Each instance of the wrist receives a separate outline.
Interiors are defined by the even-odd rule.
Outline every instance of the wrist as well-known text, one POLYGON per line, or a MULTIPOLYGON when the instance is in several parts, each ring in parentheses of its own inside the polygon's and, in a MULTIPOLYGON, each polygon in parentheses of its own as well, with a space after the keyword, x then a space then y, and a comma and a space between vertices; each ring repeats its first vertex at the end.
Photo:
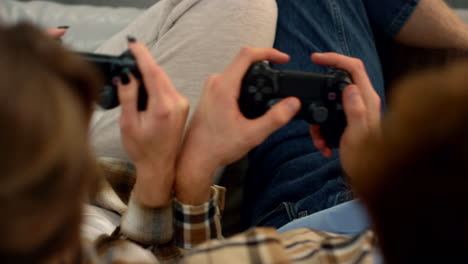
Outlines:
POLYGON ((149 164, 137 164, 136 169, 137 175, 135 184, 133 190, 133 197, 141 204, 150 208, 155 208, 162 207, 169 204, 172 199, 173 187, 175 172, 174 166, 156 166, 149 164))
POLYGON ((219 167, 215 161, 210 159, 203 155, 197 154, 191 155, 188 153, 182 153, 181 158, 179 161, 176 177, 175 188, 175 195, 178 201, 184 204, 191 205, 199 205, 208 201, 211 196, 211 187, 215 171, 219 167))

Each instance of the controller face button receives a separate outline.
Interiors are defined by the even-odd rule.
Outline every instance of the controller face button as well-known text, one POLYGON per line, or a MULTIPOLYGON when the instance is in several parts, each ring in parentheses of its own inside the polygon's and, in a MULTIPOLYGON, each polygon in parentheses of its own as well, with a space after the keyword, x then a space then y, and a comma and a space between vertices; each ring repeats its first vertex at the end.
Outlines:
POLYGON ((341 104, 337 104, 336 106, 336 110, 339 111, 343 111, 344 109, 343 105, 341 104))
POLYGON ((334 92, 329 92, 328 95, 328 100, 331 101, 335 101, 337 98, 337 94, 334 92))
POLYGON ((262 102, 263 100, 263 94, 261 93, 256 93, 254 97, 254 100, 257 102, 262 102))
POLYGON ((248 92, 252 94, 254 94, 258 92, 258 88, 255 86, 252 85, 248 87, 248 92))
POLYGON ((323 106, 319 106, 315 104, 311 104, 309 108, 309 112, 315 121, 316 122, 320 124, 321 123, 323 123, 328 120, 329 112, 327 108, 323 106))
POLYGON ((273 88, 268 86, 264 87, 263 87, 261 91, 262 93, 267 94, 272 94, 273 92, 273 88))

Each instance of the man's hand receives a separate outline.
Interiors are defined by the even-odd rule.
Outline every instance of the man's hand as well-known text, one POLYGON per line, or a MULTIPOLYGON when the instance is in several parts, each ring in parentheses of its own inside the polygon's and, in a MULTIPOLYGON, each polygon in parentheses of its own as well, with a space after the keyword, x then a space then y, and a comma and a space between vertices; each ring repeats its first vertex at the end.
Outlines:
POLYGON ((446 1, 438 0, 420 0, 416 8, 408 20, 397 35, 395 36, 395 40, 403 44, 416 47, 429 48, 456 49, 468 50, 468 25, 458 16, 454 10, 447 5, 446 1))
POLYGON ((283 126, 293 118, 300 108, 300 101, 296 98, 287 98, 277 104, 263 116, 255 120, 251 120, 244 117, 239 108, 238 101, 242 79, 252 63, 264 60, 268 60, 277 63, 285 63, 289 60, 289 56, 274 49, 266 48, 244 48, 222 74, 211 76, 207 81, 198 107, 190 124, 182 150, 180 160, 178 164, 176 183, 176 198, 185 204, 200 204, 206 202, 210 196, 210 186, 212 182, 212 176, 217 168, 231 163, 239 159, 254 147, 260 144, 272 133, 283 126))
POLYGON ((123 143, 125 148, 137 169, 137 178, 134 190, 134 194, 138 201, 149 207, 158 207, 166 205, 172 198, 172 194, 176 161, 179 151, 189 107, 188 101, 177 92, 169 78, 162 68, 155 63, 150 53, 141 42, 129 43, 129 49, 136 59, 148 94, 148 106, 146 111, 139 112, 137 108, 139 82, 131 74, 129 84, 119 84, 118 93, 122 110, 120 123, 123 143))
MULTIPOLYGON (((347 126, 341 139, 340 144, 340 154, 343 168, 346 170, 352 165, 353 156, 359 155, 355 151, 362 138, 366 136, 371 130, 378 129, 380 125, 381 111, 381 103, 380 98, 375 91, 367 74, 364 64, 360 60, 335 53, 316 53, 311 56, 313 62, 319 65, 326 66, 331 66, 345 70, 351 74, 354 84, 347 86, 343 93, 343 103, 347 121, 347 126)), ((332 155, 332 150, 327 145, 320 131, 319 126, 311 126, 310 132, 315 144, 316 148, 322 152, 324 156, 329 157, 332 155)))

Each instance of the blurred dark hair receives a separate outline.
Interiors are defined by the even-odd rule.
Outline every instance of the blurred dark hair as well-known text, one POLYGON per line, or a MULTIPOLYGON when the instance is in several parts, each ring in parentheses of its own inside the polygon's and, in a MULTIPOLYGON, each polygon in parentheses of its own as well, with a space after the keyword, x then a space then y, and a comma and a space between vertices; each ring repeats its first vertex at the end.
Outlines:
POLYGON ((387 263, 466 263, 468 239, 468 62, 459 62, 443 69, 436 69, 408 77, 397 86, 391 99, 390 109, 383 123, 382 131, 369 136, 362 145, 361 156, 355 171, 350 172, 356 191, 368 208, 373 219, 374 227, 387 263))
POLYGON ((88 124, 98 90, 101 86, 93 67, 76 55, 64 49, 60 43, 27 23, 9 27, 0 27, 0 120, 2 127, 0 131, 0 160, 1 164, 0 183, 0 203, 2 207, 2 216, 0 220, 0 263, 38 263, 52 259, 61 254, 59 258, 68 262, 75 262, 80 254, 80 239, 79 226, 81 219, 82 204, 86 199, 89 186, 96 176, 95 162, 91 156, 88 140, 88 124))

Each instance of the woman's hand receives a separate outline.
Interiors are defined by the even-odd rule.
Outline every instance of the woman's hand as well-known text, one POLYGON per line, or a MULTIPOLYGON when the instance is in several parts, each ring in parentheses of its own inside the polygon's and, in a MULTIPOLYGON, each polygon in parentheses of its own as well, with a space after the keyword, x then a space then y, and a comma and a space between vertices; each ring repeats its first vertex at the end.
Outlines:
POLYGON ((133 193, 139 201, 149 207, 158 207, 166 205, 172 198, 173 185, 175 174, 176 161, 179 151, 189 107, 188 101, 177 92, 169 78, 162 68, 156 64, 147 48, 141 43, 132 40, 129 44, 129 50, 136 58, 148 96, 148 105, 146 111, 138 112, 137 107, 139 83, 134 76, 130 75, 128 84, 119 84, 118 93, 122 111, 120 122, 123 145, 137 168, 137 178, 133 193))
MULTIPOLYGON (((347 120, 347 126, 341 138, 340 145, 340 155, 343 167, 345 171, 353 164, 353 157, 359 156, 356 150, 360 143, 362 138, 366 136, 371 130, 379 129, 381 116, 381 102, 380 98, 374 89, 368 76, 364 65, 361 60, 334 53, 316 53, 311 56, 313 62, 319 65, 328 66, 332 66, 346 71, 351 74, 354 84, 347 86, 343 92, 343 104, 345 113, 347 120)), ((316 148, 322 152, 324 156, 329 157, 332 155, 332 151, 327 145, 320 131, 320 126, 311 126, 311 135, 314 141, 316 148)))
POLYGON ((200 204, 206 202, 210 196, 210 186, 212 182, 212 176, 217 168, 231 163, 239 159, 254 147, 260 144, 272 133, 283 126, 293 118, 300 108, 300 101, 296 98, 287 98, 278 103, 263 116, 255 120, 251 120, 244 117, 239 108, 238 101, 242 79, 252 63, 264 60, 268 60, 275 63, 285 63, 289 60, 289 56, 276 50, 267 48, 244 48, 240 53, 222 74, 211 76, 207 81, 198 107, 190 124, 183 146, 177 171, 176 186, 176 198, 185 204, 200 204))
POLYGON ((60 38, 67 32, 68 27, 67 26, 63 26, 61 27, 53 28, 49 28, 45 30, 46 35, 51 36, 51 37, 59 39, 60 38))

